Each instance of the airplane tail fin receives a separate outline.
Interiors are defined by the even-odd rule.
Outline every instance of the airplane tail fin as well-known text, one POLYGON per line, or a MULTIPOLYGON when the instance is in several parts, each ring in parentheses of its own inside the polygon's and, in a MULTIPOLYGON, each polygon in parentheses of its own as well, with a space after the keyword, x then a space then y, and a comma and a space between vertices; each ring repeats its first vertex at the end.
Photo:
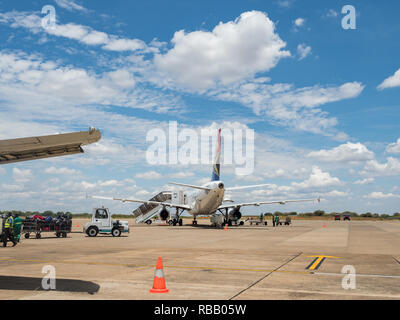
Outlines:
POLYGON ((210 180, 215 181, 219 181, 220 179, 220 163, 221 145, 221 129, 219 129, 217 144, 215 159, 213 166, 212 179, 210 180))

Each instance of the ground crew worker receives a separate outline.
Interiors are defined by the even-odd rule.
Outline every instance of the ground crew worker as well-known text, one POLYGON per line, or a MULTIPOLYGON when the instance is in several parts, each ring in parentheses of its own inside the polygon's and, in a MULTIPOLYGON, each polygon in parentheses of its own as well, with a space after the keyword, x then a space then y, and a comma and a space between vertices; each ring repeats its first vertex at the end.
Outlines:
POLYGON ((20 242, 20 237, 22 226, 22 220, 17 213, 16 215, 15 213, 14 220, 14 238, 17 243, 20 242))
POLYGON ((272 215, 272 219, 273 227, 275 227, 275 217, 276 216, 272 215))
POLYGON ((4 227, 3 246, 4 247, 8 246, 7 245, 7 240, 9 239, 12 243, 13 241, 13 248, 16 244, 13 234, 13 228, 14 220, 11 214, 12 213, 9 213, 5 222, 4 227))
POLYGON ((275 222, 276 226, 280 225, 279 224, 279 217, 277 214, 275 218, 276 221, 275 222))
POLYGON ((265 214, 261 213, 260 218, 260 222, 263 223, 264 219, 264 215, 265 214))

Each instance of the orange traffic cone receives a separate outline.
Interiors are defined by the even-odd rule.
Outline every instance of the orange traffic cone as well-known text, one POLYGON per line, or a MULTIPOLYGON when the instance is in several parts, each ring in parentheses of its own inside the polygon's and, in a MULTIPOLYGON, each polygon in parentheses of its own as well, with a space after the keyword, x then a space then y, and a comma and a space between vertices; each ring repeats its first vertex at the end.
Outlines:
POLYGON ((228 229, 228 227, 226 223, 224 229, 226 232, 228 229))
POLYGON ((76 227, 79 228, 79 222, 76 227))
POLYGON ((324 223, 323 228, 326 228, 326 223, 324 223))
POLYGON ((153 288, 148 291, 151 293, 168 293, 169 291, 170 290, 166 288, 165 277, 164 279, 163 268, 162 259, 163 258, 159 257, 157 262, 155 274, 153 284, 153 288))

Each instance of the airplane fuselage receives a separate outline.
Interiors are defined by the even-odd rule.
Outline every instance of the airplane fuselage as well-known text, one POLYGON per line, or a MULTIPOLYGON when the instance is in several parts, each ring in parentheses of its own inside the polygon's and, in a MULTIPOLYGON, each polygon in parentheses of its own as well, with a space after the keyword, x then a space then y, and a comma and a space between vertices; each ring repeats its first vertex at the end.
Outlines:
POLYGON ((197 190, 192 193, 188 196, 189 203, 192 209, 188 210, 188 213, 194 216, 201 215, 210 215, 214 214, 218 207, 222 204, 224 196, 225 190, 223 181, 212 181, 202 186, 212 190, 197 190))

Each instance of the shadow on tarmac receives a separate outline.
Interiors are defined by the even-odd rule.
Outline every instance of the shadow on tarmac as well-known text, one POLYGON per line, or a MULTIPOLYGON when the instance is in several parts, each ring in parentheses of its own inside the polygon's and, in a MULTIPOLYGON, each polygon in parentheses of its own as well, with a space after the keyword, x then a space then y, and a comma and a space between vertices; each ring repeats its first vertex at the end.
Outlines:
MULTIPOLYGON (((35 291, 49 291, 42 288, 42 278, 23 277, 13 276, 0 276, 0 290, 12 290, 35 291)), ((80 292, 78 293, 86 292, 89 294, 93 294, 97 293, 100 287, 98 284, 92 282, 79 280, 63 279, 56 279, 56 289, 50 291, 72 292, 80 292)))

